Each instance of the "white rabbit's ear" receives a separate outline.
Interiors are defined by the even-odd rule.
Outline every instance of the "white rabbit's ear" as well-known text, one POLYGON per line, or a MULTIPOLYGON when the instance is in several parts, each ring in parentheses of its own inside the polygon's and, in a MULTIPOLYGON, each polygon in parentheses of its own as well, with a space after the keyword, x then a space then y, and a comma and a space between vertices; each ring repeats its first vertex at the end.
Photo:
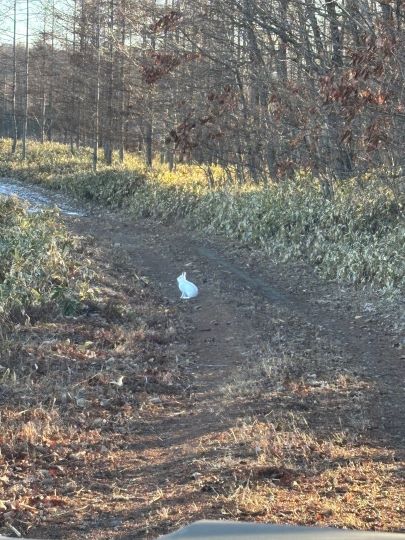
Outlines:
POLYGON ((186 279, 186 272, 182 272, 184 273, 182 274, 185 279, 186 279))

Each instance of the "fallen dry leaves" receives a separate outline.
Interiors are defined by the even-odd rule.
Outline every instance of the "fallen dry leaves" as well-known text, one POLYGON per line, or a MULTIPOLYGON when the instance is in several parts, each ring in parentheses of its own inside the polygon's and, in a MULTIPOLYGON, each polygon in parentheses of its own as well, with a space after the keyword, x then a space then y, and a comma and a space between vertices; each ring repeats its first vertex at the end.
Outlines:
MULTIPOLYGON (((351 432, 336 430, 336 409, 344 414, 363 409, 369 386, 359 377, 333 372, 315 376, 310 365, 301 360, 300 371, 285 355, 279 365, 274 361, 249 374, 245 367, 239 380, 219 394, 195 394, 191 360, 187 355, 187 336, 183 329, 181 308, 175 308, 155 295, 147 280, 141 279, 121 260, 114 265, 108 255, 93 249, 94 285, 99 297, 78 316, 49 321, 45 316, 30 326, 19 326, 1 349, 0 394, 1 416, 0 453, 0 533, 16 532, 46 537, 81 538, 114 538, 126 532, 136 538, 156 538, 159 534, 200 518, 220 518, 400 531, 404 525, 404 465, 395 450, 382 447, 358 437, 355 426, 351 432), (310 420, 322 413, 323 432, 314 430, 310 420)), ((326 355, 319 343, 320 355, 326 355)))

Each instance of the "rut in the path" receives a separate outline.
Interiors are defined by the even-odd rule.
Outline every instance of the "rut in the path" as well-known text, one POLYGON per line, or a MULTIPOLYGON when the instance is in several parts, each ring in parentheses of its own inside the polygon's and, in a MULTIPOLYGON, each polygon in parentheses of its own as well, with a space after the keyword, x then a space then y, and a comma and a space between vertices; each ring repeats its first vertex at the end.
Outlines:
MULTIPOLYGON (((130 263, 152 279, 171 302, 180 301, 175 277, 186 269, 200 287, 200 296, 188 304, 190 324, 190 350, 196 354, 196 380, 202 391, 210 393, 214 410, 216 397, 215 387, 231 379, 236 369, 242 365, 246 357, 271 330, 267 314, 260 312, 265 304, 277 305, 301 319, 304 325, 311 324, 316 330, 317 335, 339 346, 346 358, 346 365, 352 372, 368 379, 372 388, 368 411, 371 435, 382 444, 400 448, 405 440, 405 425, 402 419, 405 408, 405 364, 400 352, 379 328, 367 328, 343 307, 338 313, 331 306, 314 303, 308 295, 290 293, 288 280, 277 273, 277 265, 268 264, 262 268, 248 268, 241 262, 221 253, 221 247, 193 238, 178 227, 153 224, 147 221, 138 223, 124 222, 110 215, 107 221, 93 216, 71 220, 73 228, 78 232, 92 235, 108 249, 115 246, 125 254, 130 263), (247 297, 257 307, 248 317, 242 308, 247 297)), ((311 291, 311 296, 316 295, 318 291, 311 291)))

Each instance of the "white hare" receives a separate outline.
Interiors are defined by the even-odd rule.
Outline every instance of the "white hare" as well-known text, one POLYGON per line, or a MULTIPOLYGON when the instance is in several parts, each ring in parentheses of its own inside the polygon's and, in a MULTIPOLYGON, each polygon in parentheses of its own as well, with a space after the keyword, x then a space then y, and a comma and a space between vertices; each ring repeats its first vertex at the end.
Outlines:
POLYGON ((198 294, 198 289, 196 285, 186 279, 186 272, 184 272, 177 278, 178 286, 182 294, 181 295, 181 299, 189 299, 197 296, 198 294))

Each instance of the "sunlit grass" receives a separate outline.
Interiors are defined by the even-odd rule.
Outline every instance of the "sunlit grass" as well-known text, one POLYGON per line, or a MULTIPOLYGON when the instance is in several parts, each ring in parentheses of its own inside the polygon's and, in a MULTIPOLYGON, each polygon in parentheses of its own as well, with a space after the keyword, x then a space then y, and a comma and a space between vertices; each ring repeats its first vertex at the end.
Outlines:
POLYGON ((88 293, 84 270, 74 256, 74 242, 63 226, 59 222, 56 213, 52 211, 29 213, 19 200, 0 197, 0 324, 7 325, 14 321, 22 321, 28 319, 39 310, 44 309, 49 313, 61 311, 65 313, 74 313, 82 300, 88 293))
POLYGON ((217 165, 210 166, 178 164, 173 171, 156 159, 149 170, 139 155, 127 154, 122 164, 114 153, 113 166, 107 166, 101 159, 97 173, 92 171, 91 149, 79 149, 72 155, 68 146, 57 143, 30 143, 28 160, 23 163, 18 153, 14 156, 10 155, 11 140, 0 140, 0 172, 47 185, 70 193, 82 199, 118 208, 125 207, 136 216, 150 217, 162 220, 186 219, 189 226, 203 229, 212 233, 220 233, 246 244, 254 245, 283 260, 302 259, 317 267, 322 276, 356 284, 369 283, 379 288, 391 291, 400 289, 404 282, 404 247, 403 204, 396 189, 382 180, 377 173, 369 173, 360 178, 335 182, 333 199, 326 198, 321 183, 308 172, 302 172, 293 179, 278 183, 257 184, 249 183, 242 185, 235 181, 232 169, 226 171, 217 165))

